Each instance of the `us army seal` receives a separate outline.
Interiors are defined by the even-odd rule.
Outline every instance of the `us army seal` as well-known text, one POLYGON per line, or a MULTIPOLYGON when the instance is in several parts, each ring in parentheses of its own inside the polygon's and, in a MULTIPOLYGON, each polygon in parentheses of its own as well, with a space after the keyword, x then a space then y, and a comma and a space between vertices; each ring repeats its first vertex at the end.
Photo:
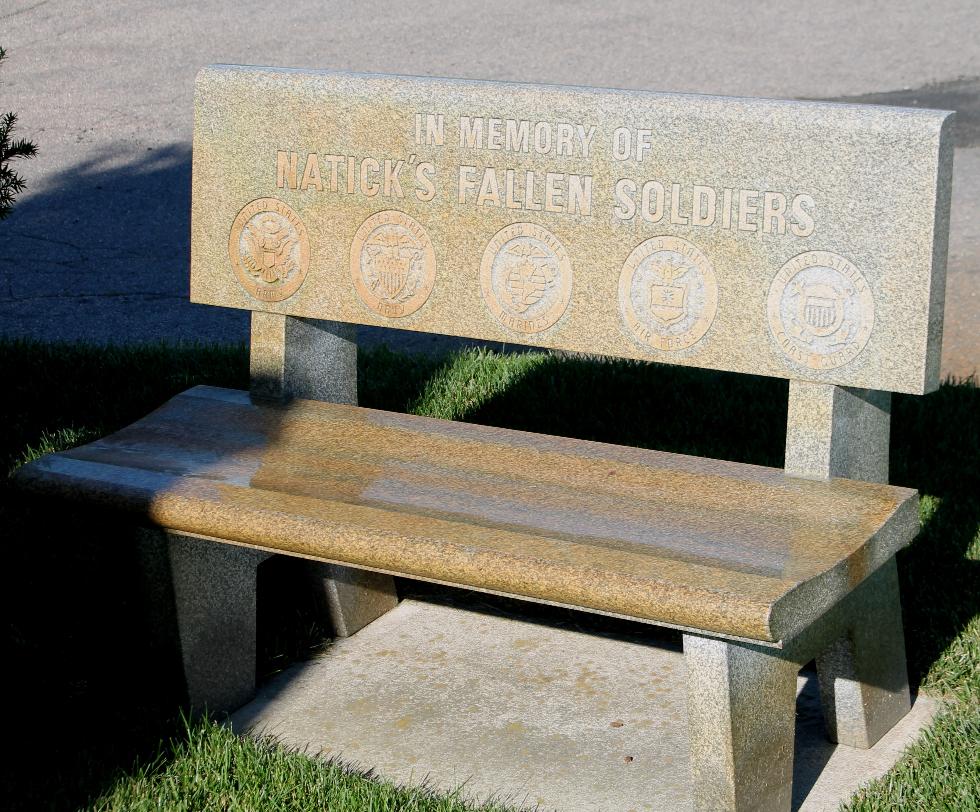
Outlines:
POLYGON ((480 274, 482 294, 489 310, 503 326, 513 331, 526 334, 542 332, 555 324, 567 309, 572 293, 572 267, 567 251, 555 235, 543 227, 530 223, 515 223, 500 230, 491 238, 483 253, 480 274))
POLYGON ((816 370, 837 368, 850 362, 863 350, 873 330, 875 315, 874 298, 866 279, 855 265, 840 255, 826 251, 809 251, 792 258, 777 273, 770 286, 767 305, 768 322, 773 337, 787 357, 801 365, 816 370))
POLYGON ((303 283, 308 272, 310 251, 308 232, 300 217, 284 202, 275 198, 258 198, 242 208, 233 222, 229 238, 229 256, 236 275, 243 288, 255 299, 268 302, 282 301, 293 295, 303 283))
POLYGON ((619 302, 621 314, 631 334, 642 344, 667 352, 682 350, 695 344, 703 338, 711 325, 716 313, 718 294, 716 277, 712 266, 706 255, 695 245, 679 237, 659 236, 643 241, 630 253, 623 266, 619 282, 619 302))
POLYGON ((435 283, 435 259, 432 243, 425 229, 411 216, 396 210, 386 210, 372 215, 360 226, 353 239, 350 255, 350 270, 354 286, 362 301, 372 310, 385 318, 401 318, 416 312, 429 298, 435 283))

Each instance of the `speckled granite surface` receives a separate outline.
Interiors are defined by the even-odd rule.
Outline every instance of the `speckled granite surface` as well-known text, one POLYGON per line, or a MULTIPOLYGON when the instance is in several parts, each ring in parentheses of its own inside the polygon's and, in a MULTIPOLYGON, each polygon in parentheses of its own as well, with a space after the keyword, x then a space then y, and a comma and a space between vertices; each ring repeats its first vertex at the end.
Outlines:
POLYGON ((732 636, 772 642, 793 636, 884 563, 918 531, 917 497, 907 489, 841 479, 817 481, 787 476, 780 470, 310 401, 293 401, 286 405, 255 405, 246 393, 199 386, 175 398, 140 422, 95 443, 41 459, 19 470, 19 482, 48 492, 119 507, 166 528, 319 559, 732 636))
POLYGON ((927 110, 225 66, 203 69, 196 86, 191 237, 192 302, 730 370, 890 391, 923 392, 938 386, 952 163, 951 114, 927 110))

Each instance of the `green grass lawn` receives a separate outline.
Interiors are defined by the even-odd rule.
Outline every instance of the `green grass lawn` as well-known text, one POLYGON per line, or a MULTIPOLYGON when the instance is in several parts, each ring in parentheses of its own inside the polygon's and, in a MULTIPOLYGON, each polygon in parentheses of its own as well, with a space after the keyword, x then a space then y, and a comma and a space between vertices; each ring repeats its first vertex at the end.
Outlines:
MULTIPOLYGON (((19 493, 0 477, 0 520, 7 556, 2 585, 4 655, 8 665, 7 724, 12 753, 0 763, 4 809, 195 810, 471 810, 457 798, 399 789, 351 771, 284 751, 271 743, 239 739, 212 721, 183 722, 177 667, 147 633, 135 559, 118 517, 37 502, 19 493)), ((977 810, 980 796, 980 389, 969 382, 947 385, 925 398, 896 396, 893 409, 892 482, 921 490, 923 531, 899 559, 910 674, 914 686, 943 699, 943 711, 930 729, 891 772, 851 801, 851 810, 977 810)), ((381 350, 361 354, 359 383, 362 405, 776 466, 782 465, 787 386, 785 381, 627 362, 565 358, 543 353, 505 356, 469 351, 440 360, 406 357, 381 350)), ((198 382, 243 388, 247 385, 247 357, 243 348, 167 347, 104 349, 0 341, 2 439, 0 465, 5 471, 46 451, 84 442, 136 420, 172 395, 198 382)), ((260 673, 267 675, 318 647, 324 638, 315 618, 272 571, 260 588, 260 673)))

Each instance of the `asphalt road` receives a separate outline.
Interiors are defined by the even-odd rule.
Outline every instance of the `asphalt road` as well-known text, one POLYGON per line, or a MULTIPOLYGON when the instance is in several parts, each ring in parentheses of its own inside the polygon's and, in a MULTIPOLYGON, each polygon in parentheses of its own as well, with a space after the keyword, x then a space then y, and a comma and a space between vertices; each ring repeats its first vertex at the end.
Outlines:
MULTIPOLYGON (((959 111, 943 362, 946 373, 966 376, 980 365, 980 24, 975 1, 762 3, 754 2, 515 2, 329 2, 309 0, 191 3, 0 0, 0 41, 10 56, 0 71, 0 109, 19 111, 21 132, 38 142, 40 156, 22 167, 30 185, 12 216, 0 226, 0 334, 105 342, 150 339, 244 339, 247 326, 245 314, 188 304, 188 228, 193 79, 198 68, 213 61, 791 98, 812 98, 939 107, 959 111)), ((429 342, 396 332, 391 341, 417 349, 429 342)))

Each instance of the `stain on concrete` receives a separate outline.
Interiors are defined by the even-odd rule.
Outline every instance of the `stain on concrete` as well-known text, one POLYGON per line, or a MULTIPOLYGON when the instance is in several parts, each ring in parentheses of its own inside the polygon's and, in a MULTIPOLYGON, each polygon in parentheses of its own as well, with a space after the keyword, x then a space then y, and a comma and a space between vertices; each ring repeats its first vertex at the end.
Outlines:
POLYGON ((412 715, 405 715, 396 720, 395 724, 395 728, 399 730, 406 730, 410 728, 414 720, 412 715))

